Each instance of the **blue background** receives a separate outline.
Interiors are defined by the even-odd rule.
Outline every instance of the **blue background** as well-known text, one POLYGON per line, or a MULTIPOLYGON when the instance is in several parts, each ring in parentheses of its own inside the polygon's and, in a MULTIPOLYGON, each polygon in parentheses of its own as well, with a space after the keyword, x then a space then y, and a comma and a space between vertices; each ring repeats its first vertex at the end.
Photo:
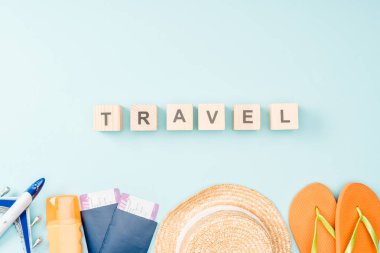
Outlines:
MULTIPOLYGON (((158 220, 162 220, 171 209, 198 191, 218 183, 237 183, 253 188, 270 198, 277 206, 285 219, 293 196, 306 184, 317 181, 325 183, 337 194, 347 182, 357 181, 366 183, 380 194, 379 125, 380 87, 380 1, 374 1, 211 1, 1 1, 0 6, 0 187, 10 185, 14 195, 19 194, 37 178, 46 176, 47 184, 32 206, 32 215, 44 215, 46 197, 58 194, 79 194, 117 187, 129 193, 161 204, 158 220), (169 103, 226 103, 226 131, 216 132, 169 132, 165 130, 165 106, 169 103), (118 133, 99 133, 92 130, 92 107, 96 104, 119 104, 125 107, 125 130, 118 133), (300 129, 296 131, 275 132, 268 129, 268 111, 269 103, 295 102, 300 104, 300 129), (262 107, 262 130, 257 132, 233 132, 231 106, 235 103, 260 103, 262 107), (136 133, 129 130, 129 106, 135 103, 156 103, 159 107, 159 131, 136 133)), ((22 251, 14 229, 0 239, 0 251, 17 253, 22 251)), ((47 238, 43 221, 33 233, 47 238)), ((47 252, 49 245, 45 242, 36 252, 47 252)))

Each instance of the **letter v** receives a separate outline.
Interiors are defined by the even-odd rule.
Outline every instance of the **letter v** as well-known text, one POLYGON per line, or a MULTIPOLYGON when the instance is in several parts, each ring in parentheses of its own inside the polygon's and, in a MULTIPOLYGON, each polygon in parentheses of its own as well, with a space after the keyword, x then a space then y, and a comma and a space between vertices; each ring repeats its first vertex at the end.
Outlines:
POLYGON ((211 124, 214 124, 215 121, 218 113, 218 111, 216 111, 215 110, 214 115, 215 116, 211 117, 210 111, 207 111, 207 113, 209 120, 211 124))

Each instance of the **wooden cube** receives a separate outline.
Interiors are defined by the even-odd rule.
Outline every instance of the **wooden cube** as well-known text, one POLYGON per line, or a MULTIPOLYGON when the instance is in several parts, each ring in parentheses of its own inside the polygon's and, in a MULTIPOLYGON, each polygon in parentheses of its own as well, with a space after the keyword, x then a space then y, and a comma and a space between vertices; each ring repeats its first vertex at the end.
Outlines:
POLYGON ((198 107, 198 129, 201 130, 224 130, 225 128, 225 108, 224 104, 199 104, 198 107))
POLYGON ((180 131, 193 130, 193 105, 191 104, 169 104, 166 106, 167 122, 167 130, 172 131, 180 131))
POLYGON ((121 131, 122 129, 122 124, 123 120, 122 113, 122 107, 119 105, 96 105, 95 107, 94 105, 93 116, 93 122, 94 130, 97 131, 121 131))
POLYGON ((236 130, 260 130, 261 124, 261 109, 259 104, 238 104, 233 106, 233 129, 236 130))
POLYGON ((269 115, 270 129, 273 130, 295 130, 299 128, 298 109, 298 104, 294 103, 288 103, 284 104, 271 104, 270 107, 270 111, 269 115))
POLYGON ((156 131, 158 128, 158 110, 157 105, 132 105, 130 111, 130 127, 132 131, 156 131))

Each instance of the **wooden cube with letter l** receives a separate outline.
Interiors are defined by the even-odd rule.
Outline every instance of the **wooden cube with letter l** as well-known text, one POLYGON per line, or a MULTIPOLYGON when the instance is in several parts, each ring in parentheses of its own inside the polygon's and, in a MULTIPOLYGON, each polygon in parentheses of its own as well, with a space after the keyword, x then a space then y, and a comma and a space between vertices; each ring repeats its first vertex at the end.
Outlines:
POLYGON ((122 129, 123 116, 122 111, 122 107, 119 105, 95 105, 93 111, 93 120, 94 130, 97 131, 121 131, 122 129))
POLYGON ((270 129, 273 130, 295 130, 299 128, 298 108, 298 104, 294 103, 286 103, 282 104, 271 104, 270 107, 269 117, 270 125, 270 129))

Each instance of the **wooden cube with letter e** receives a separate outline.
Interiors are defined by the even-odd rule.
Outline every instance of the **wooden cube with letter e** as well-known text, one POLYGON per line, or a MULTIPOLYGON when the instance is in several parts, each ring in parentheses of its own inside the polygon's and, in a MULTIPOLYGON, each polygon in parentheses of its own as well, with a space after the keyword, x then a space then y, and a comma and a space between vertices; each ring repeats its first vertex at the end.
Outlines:
POLYGON ((261 108, 259 104, 236 104, 233 108, 233 129, 236 130, 260 130, 261 126, 261 108))

